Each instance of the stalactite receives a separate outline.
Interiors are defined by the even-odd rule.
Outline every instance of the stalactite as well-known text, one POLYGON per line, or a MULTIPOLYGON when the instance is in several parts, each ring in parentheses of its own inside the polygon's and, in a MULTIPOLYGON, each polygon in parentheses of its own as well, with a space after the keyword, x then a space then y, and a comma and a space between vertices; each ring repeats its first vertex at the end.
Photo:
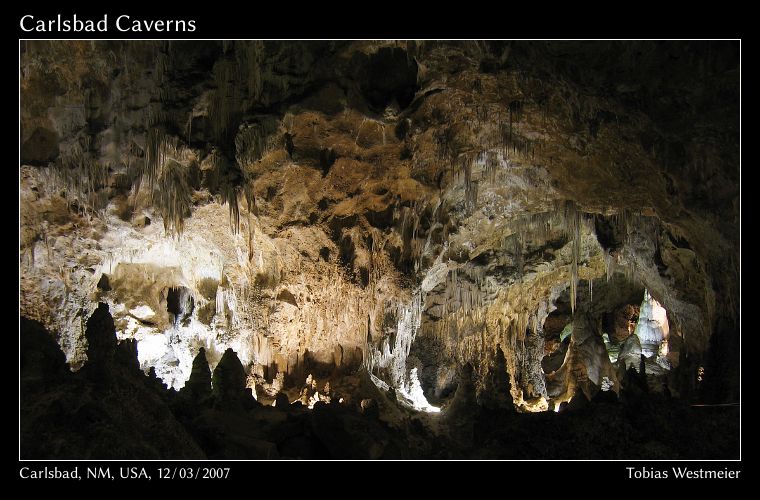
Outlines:
POLYGON ((604 256, 605 270, 606 279, 609 284, 609 282, 611 277, 614 273, 615 262, 611 254, 605 252, 604 256))
POLYGON ((165 137, 162 130, 155 128, 149 128, 146 133, 146 142, 144 166, 143 174, 147 177, 151 189, 156 181, 159 165, 163 163, 162 153, 164 149, 165 137))
POLYGON ((574 313, 576 305, 577 287, 578 279, 578 263, 580 258, 581 230, 581 215, 574 201, 567 200, 564 206, 564 215, 563 219, 566 236, 571 239, 572 249, 571 278, 570 276, 570 293, 571 311, 574 313))
POLYGON ((247 243, 248 259, 249 265, 252 260, 254 252, 253 253, 254 240, 253 225, 251 215, 251 205, 249 201, 248 206, 247 215, 247 243))
POLYGON ((613 222, 617 231, 622 233, 624 236, 624 245, 628 245, 632 229, 632 223, 633 215, 630 209, 626 207, 620 209, 617 213, 613 215, 613 222))
POLYGON ((240 190, 238 186, 230 186, 226 199, 229 208, 231 232, 236 235, 239 231, 240 223, 239 199, 238 195, 240 190))
POLYGON ((484 168, 484 177, 488 179, 493 184, 495 183, 498 169, 500 163, 498 154, 492 150, 485 151, 482 151, 478 156, 478 162, 483 164, 484 168))

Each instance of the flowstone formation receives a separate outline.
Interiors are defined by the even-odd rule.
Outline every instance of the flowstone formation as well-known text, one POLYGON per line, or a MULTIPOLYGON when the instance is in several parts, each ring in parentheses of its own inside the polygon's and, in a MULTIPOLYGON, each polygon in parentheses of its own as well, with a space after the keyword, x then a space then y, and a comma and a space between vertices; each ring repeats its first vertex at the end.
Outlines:
POLYGON ((653 392, 726 403, 738 401, 739 246, 738 45, 730 42, 308 42, 238 41, 210 42, 28 41, 21 44, 20 314, 43 325, 58 342, 72 371, 89 366, 87 320, 100 303, 108 304, 118 342, 134 341, 140 367, 173 389, 206 395, 206 388, 187 386, 194 374, 223 367, 244 375, 243 388, 265 405, 296 402, 317 410, 325 389, 348 395, 363 387, 368 412, 444 412, 458 400, 495 411, 553 411, 601 393, 620 395, 632 368, 653 392), (321 385, 304 391, 309 375, 321 385))

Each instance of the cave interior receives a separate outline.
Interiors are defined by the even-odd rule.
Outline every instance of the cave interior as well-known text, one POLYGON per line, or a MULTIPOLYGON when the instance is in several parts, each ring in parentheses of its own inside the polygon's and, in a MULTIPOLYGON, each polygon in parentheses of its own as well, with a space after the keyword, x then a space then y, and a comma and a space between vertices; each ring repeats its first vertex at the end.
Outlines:
POLYGON ((19 302, 21 458, 307 458, 606 458, 737 458, 739 447, 739 43, 712 41, 26 41, 20 44, 19 302))

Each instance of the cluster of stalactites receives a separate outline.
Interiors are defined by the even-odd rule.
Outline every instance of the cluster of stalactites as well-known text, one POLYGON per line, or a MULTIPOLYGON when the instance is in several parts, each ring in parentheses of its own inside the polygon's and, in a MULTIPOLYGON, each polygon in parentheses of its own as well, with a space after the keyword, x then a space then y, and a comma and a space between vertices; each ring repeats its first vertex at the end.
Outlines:
MULTIPOLYGON (((392 274, 395 270, 395 266, 390 260, 387 255, 386 246, 387 242, 392 238, 392 234, 384 232, 376 228, 369 228, 370 237, 368 252, 369 259, 368 280, 367 286, 370 290, 369 299, 373 303, 376 298, 376 289, 378 284, 386 277, 392 274)), ((415 259, 415 268, 419 269, 422 252, 418 244, 413 246, 413 250, 416 250, 415 259)))
POLYGON ((241 108, 241 102, 245 99, 255 102, 261 99, 265 74, 264 56, 265 48, 263 42, 257 41, 247 42, 223 42, 223 55, 213 68, 214 80, 217 87, 212 98, 209 113, 214 136, 221 141, 227 137, 235 115, 241 108))
MULTIPOLYGON (((225 143, 231 131, 235 116, 244 107, 243 100, 254 102, 260 100, 265 77, 264 64, 265 47, 262 41, 223 42, 223 57, 214 65, 213 72, 216 89, 213 94, 208 112, 212 134, 219 143, 225 143)), ((150 106, 146 122, 147 140, 145 170, 152 189, 166 160, 166 149, 172 147, 177 148, 177 139, 166 136, 161 124, 169 120, 161 106, 150 106)), ((255 201, 251 190, 248 186, 248 179, 244 178, 243 186, 228 182, 221 183, 219 187, 220 202, 229 206, 231 231, 235 234, 239 231, 240 223, 239 198, 244 194, 250 211, 255 207, 255 201)), ((236 150, 242 155, 237 160, 240 165, 258 160, 268 149, 262 128, 254 124, 235 137, 236 150)), ((160 51, 156 60, 156 75, 160 79, 172 69, 171 50, 160 51)), ((214 150, 210 158, 213 166, 212 171, 217 173, 226 168, 225 161, 218 152, 214 150)), ((181 220, 175 220, 169 226, 173 233, 176 226, 181 231, 181 220)), ((192 132, 192 113, 188 123, 188 138, 192 132)), ((167 102, 163 93, 159 98, 159 102, 167 102)), ((159 86, 162 90, 168 86, 159 86)))
POLYGON ((461 144, 458 142, 457 131, 454 125, 446 125, 435 131, 434 138, 437 148, 437 156, 440 161, 448 163, 450 170, 451 179, 456 180, 461 175, 465 193, 465 208, 466 212, 470 213, 477 207, 478 185, 478 181, 473 179, 472 172, 474 163, 482 160, 484 153, 480 152, 464 151, 461 144))
POLYGON ((496 182, 497 174, 503 157, 498 151, 492 150, 481 151, 478 156, 477 161, 483 165, 484 174, 484 178, 493 184, 496 182))
MULTIPOLYGON (((231 126, 237 113, 241 107, 241 99, 256 101, 260 99, 263 86, 264 48, 262 41, 240 43, 225 42, 223 49, 224 55, 214 66, 213 73, 216 86, 208 111, 212 133, 218 142, 223 143, 231 132, 231 126)), ((167 150, 177 150, 178 139, 167 136, 161 124, 167 122, 168 116, 160 107, 150 106, 146 122, 147 139, 144 171, 152 189, 167 164, 167 150)), ((176 215, 182 212, 173 205, 184 205, 188 197, 183 190, 185 175, 181 175, 175 164, 170 164, 171 178, 164 180, 162 187, 174 187, 172 194, 159 196, 159 201, 166 202, 158 207, 172 218, 164 223, 168 232, 179 234, 182 230, 182 219, 176 215)), ((239 200, 244 194, 250 211, 256 205, 252 191, 248 186, 248 179, 244 179, 243 186, 228 182, 219 183, 220 202, 229 206, 231 231, 237 235, 240 225, 240 213, 239 200)), ((259 126, 253 125, 235 137, 236 150, 243 155, 237 159, 240 165, 258 160, 266 151, 265 135, 259 126)), ((210 156, 213 172, 218 173, 227 168, 225 159, 215 149, 210 156)), ((157 58, 157 75, 162 75, 171 70, 171 63, 162 51, 157 58)), ((188 125, 188 137, 192 129, 192 115, 188 125)), ((162 96, 160 102, 166 101, 162 96)))
MULTIPOLYGON (((525 100, 518 96, 508 97, 502 89, 497 89, 497 102, 483 102, 483 95, 481 91, 482 83, 478 80, 473 83, 473 93, 481 95, 474 98, 474 103, 469 106, 474 116, 468 121, 471 132, 480 139, 478 146, 482 151, 497 152, 503 160, 518 159, 532 163, 536 161, 536 149, 541 153, 542 139, 531 139, 524 134, 520 133, 520 126, 524 121, 525 109, 528 105, 535 107, 530 114, 535 117, 539 117, 536 111, 540 111, 542 127, 545 123, 546 103, 530 99, 525 100)), ((493 162, 482 152, 481 156, 485 161, 485 179, 495 180, 493 162)))
MULTIPOLYGON (((431 227, 436 224, 435 220, 440 204, 440 200, 431 208, 428 200, 415 201, 409 206, 394 207, 393 217, 398 231, 402 238, 404 247, 402 255, 412 261, 415 274, 422 269, 422 259, 426 252, 430 251, 431 244, 430 239, 433 231, 428 230, 426 235, 421 223, 423 217, 428 217, 431 221, 431 227)), ((379 243, 381 239, 373 238, 379 243)))
MULTIPOLYGON (((622 248, 630 250, 632 236, 637 233, 656 242, 657 234, 660 228, 660 220, 656 217, 643 216, 640 212, 625 207, 621 208, 610 217, 610 221, 616 232, 622 236, 622 248)), ((626 252, 618 252, 614 255, 606 251, 604 256, 605 272, 608 283, 612 276, 619 271, 624 273, 627 280, 632 281, 635 276, 635 260, 629 257, 628 259, 623 258, 626 252)))
MULTIPOLYGON (((539 310, 532 311, 528 309, 504 311, 504 315, 497 323, 498 330, 497 336, 499 346, 505 358, 505 369, 513 382, 511 389, 511 397, 516 403, 522 401, 524 396, 546 396, 545 381, 540 362, 544 352, 543 336, 541 330, 542 315, 539 310)), ((446 342, 447 355, 455 357, 460 364, 473 363, 480 379, 484 374, 483 370, 488 364, 488 360, 493 354, 494 344, 488 342, 480 335, 466 335, 454 337, 449 336, 449 340, 456 338, 456 343, 446 342)), ((444 330, 448 329, 446 325, 442 325, 444 330)))
MULTIPOLYGON (((197 162, 189 148, 177 137, 167 133, 173 118, 177 89, 170 83, 171 75, 181 61, 177 58, 170 41, 154 43, 154 65, 149 72, 157 84, 149 105, 145 109, 141 120, 146 142, 142 148, 132 137, 132 131, 118 113, 112 126, 112 138, 115 144, 107 159, 97 159, 97 148, 86 128, 80 138, 67 147, 63 144, 60 158, 47 172, 50 189, 65 193, 68 201, 75 201, 85 211, 99 212, 108 205, 110 187, 134 191, 136 199, 144 180, 154 206, 163 217, 165 231, 173 236, 182 235, 184 220, 190 210, 193 187, 197 182, 197 162), (109 171, 115 171, 113 179, 109 179, 109 171)), ((241 108, 261 98, 266 71, 264 42, 245 42, 226 43, 223 56, 213 69, 216 88, 208 112, 212 130, 217 139, 229 136, 235 115, 241 108)), ((240 215, 238 200, 244 193, 250 208, 255 206, 252 193, 247 187, 232 186, 221 189, 221 203, 229 203, 231 227, 234 233, 238 232, 240 215)), ((239 136, 246 156, 241 161, 256 161, 267 149, 265 134, 254 126, 239 136)), ((89 90, 84 90, 84 100, 76 117, 89 122, 93 107, 89 90)), ((115 108, 127 112, 131 97, 114 88, 112 103, 115 108)), ((123 78, 135 79, 137 75, 129 75, 129 50, 124 49, 120 55, 123 78)), ((193 111, 188 122, 187 141, 192 133, 193 111)), ((80 127, 72 123, 66 126, 80 127)))
POLYGON ((580 259, 582 226, 586 220, 584 216, 578 209, 574 201, 567 200, 553 211, 534 213, 518 218, 514 223, 514 233, 503 240, 502 250, 514 252, 518 280, 521 279, 524 271, 524 252, 529 239, 537 239, 544 242, 550 238, 553 226, 559 218, 559 225, 566 238, 570 241, 572 253, 570 279, 571 301, 571 310, 575 311, 577 291, 579 263, 580 259))
POLYGON ((235 137, 236 159, 239 165, 243 166, 251 164, 259 160, 273 148, 273 144, 268 143, 266 130, 261 124, 255 123, 241 127, 235 137))
POLYGON ((537 213, 531 213, 517 219, 514 224, 514 233, 503 241, 502 248, 505 251, 512 251, 514 255, 518 281, 522 279, 524 271, 524 254, 529 240, 534 239, 545 241, 549 239, 551 230, 552 222, 555 218, 555 214, 551 212, 541 212, 537 213))
MULTIPOLYGON (((199 172, 199 167, 196 156, 189 148, 180 144, 177 138, 166 135, 160 127, 148 129, 146 144, 146 153, 143 174, 148 179, 151 192, 152 203, 162 216, 166 234, 181 235, 184 228, 184 219, 190 213, 192 204, 192 195, 199 172)), ((139 181, 135 187, 138 191, 140 186, 139 181)))
POLYGON ((165 232, 169 234, 181 234, 184 228, 184 217, 189 214, 192 203, 192 188, 189 182, 188 167, 174 159, 168 159, 164 164, 162 173, 157 188, 153 193, 153 203, 159 210, 162 216, 165 232))
POLYGON ((89 208, 96 212, 107 204, 107 197, 102 190, 108 183, 108 166, 100 163, 95 160, 91 152, 91 139, 90 135, 84 135, 67 148, 63 149, 59 158, 48 171, 49 179, 45 182, 51 192, 63 192, 68 203, 76 201, 85 211, 89 208))
POLYGON ((485 305, 484 299, 483 286, 485 282, 485 269, 478 266, 465 266, 461 268, 451 270, 446 277, 445 286, 445 307, 444 312, 448 315, 456 313, 464 316, 479 312, 481 308, 485 305))

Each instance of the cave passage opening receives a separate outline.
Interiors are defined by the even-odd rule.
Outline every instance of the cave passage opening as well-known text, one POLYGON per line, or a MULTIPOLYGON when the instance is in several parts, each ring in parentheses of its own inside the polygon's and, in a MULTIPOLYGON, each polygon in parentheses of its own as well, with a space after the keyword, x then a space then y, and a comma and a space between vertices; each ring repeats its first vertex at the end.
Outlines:
POLYGON ((167 311, 172 319, 175 326, 181 322, 183 326, 187 326, 195 307, 195 300, 191 291, 185 287, 181 286, 168 288, 166 293, 167 311))
POLYGON ((671 337, 667 311, 644 286, 621 273, 615 273, 608 279, 583 280, 578 287, 579 302, 575 312, 571 310, 569 292, 564 290, 554 303, 554 308, 543 323, 544 355, 540 362, 546 380, 547 398, 557 412, 561 403, 570 401, 580 391, 590 400, 599 390, 618 392, 628 370, 639 372, 643 366, 654 390, 659 390, 668 384, 669 371, 677 364, 677 353, 670 352, 671 337), (591 299, 592 286, 595 293, 591 299))

